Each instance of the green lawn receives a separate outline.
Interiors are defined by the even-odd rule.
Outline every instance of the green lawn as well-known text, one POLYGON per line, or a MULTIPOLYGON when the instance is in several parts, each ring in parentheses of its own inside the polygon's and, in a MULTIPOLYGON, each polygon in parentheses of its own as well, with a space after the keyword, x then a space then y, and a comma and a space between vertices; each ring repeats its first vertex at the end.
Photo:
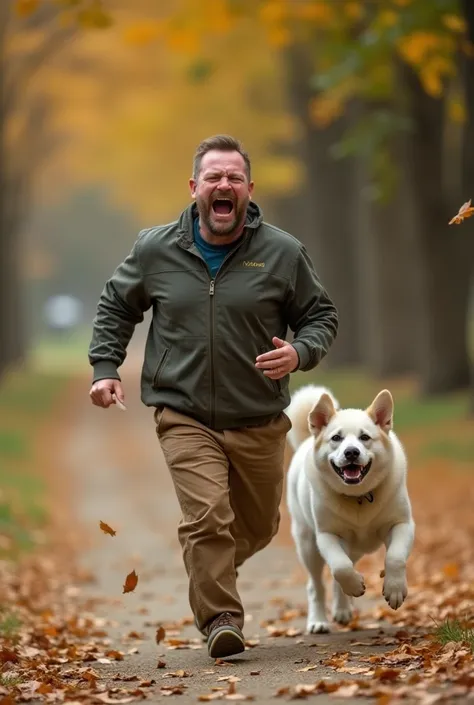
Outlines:
POLYGON ((45 485, 36 463, 34 443, 42 422, 54 406, 59 394, 66 383, 66 376, 40 373, 33 369, 11 373, 0 384, 0 556, 11 556, 33 547, 35 543, 35 530, 42 528, 47 520, 45 505, 45 485))

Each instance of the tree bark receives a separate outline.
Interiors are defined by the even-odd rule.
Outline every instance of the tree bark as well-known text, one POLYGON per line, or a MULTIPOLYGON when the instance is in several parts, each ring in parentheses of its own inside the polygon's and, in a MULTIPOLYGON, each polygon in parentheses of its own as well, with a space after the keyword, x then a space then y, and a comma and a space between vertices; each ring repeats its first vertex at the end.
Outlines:
POLYGON ((419 295, 417 289, 418 256, 413 218, 413 204, 407 175, 405 135, 400 135, 392 141, 392 157, 399 170, 397 187, 388 201, 379 202, 369 201, 363 196, 368 180, 366 164, 359 158, 358 163, 359 182, 357 188, 359 198, 356 213, 358 232, 358 245, 357 252, 360 280, 358 301, 362 336, 364 343, 364 363, 374 376, 380 378, 398 376, 417 370, 419 353, 417 320, 419 295))
POLYGON ((470 254, 466 236, 457 226, 447 226, 452 213, 445 194, 443 165, 444 100, 431 98, 424 90, 416 74, 404 64, 401 69, 414 126, 411 137, 414 197, 417 205, 419 242, 421 255, 419 276, 421 293, 420 342, 421 361, 419 374, 422 395, 445 393, 468 387, 470 375, 467 336, 467 321, 471 267, 470 254))
MULTIPOLYGON (((462 178, 463 192, 465 199, 474 198, 474 60, 470 54, 465 54, 461 60, 462 76, 464 87, 464 94, 467 111, 467 119, 464 124, 462 154, 462 178)), ((467 27, 467 40, 473 47, 474 43, 474 6, 471 0, 462 0, 462 9, 467 27)), ((469 291, 471 302, 473 298, 473 280, 474 238, 471 231, 466 236, 470 249, 469 260, 471 264, 470 271, 469 291)), ((471 349, 471 402, 470 406, 472 415, 474 413, 474 372, 472 354, 471 349)), ((468 310, 468 327, 473 313, 469 316, 469 307, 468 310)))
POLYGON ((312 123, 309 112, 309 104, 313 95, 310 82, 315 71, 306 46, 292 46, 287 52, 285 63, 289 101, 301 124, 300 156, 306 169, 306 183, 298 199, 298 206, 305 224, 302 239, 313 259, 318 273, 338 309, 340 321, 338 336, 326 361, 327 366, 336 367, 358 364, 361 358, 359 315, 357 304, 358 271, 355 262, 356 247, 351 198, 354 188, 353 162, 349 159, 337 162, 330 153, 331 146, 338 142, 348 126, 348 116, 342 117, 327 127, 319 129, 312 123))

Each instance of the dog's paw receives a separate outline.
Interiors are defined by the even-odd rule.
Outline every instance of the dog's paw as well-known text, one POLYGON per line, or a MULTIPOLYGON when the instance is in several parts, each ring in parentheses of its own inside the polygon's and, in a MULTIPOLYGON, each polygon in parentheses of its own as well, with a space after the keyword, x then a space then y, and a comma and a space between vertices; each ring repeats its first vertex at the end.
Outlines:
POLYGON ((394 573, 386 573, 385 575, 383 587, 383 595, 388 604, 393 610, 397 610, 402 605, 406 598, 408 593, 408 590, 405 571, 401 571, 394 573))
POLYGON ((330 631, 330 626, 328 622, 324 621, 316 621, 308 620, 307 625, 307 634, 327 633, 331 632, 330 631))
POLYGON ((353 612, 352 607, 337 607, 333 609, 332 614, 333 620, 337 623, 341 625, 346 625, 352 620, 353 612))
POLYGON ((363 576, 352 567, 347 568, 343 568, 335 571, 334 578, 339 584, 344 593, 349 596, 358 597, 362 596, 365 592, 366 588, 363 576))

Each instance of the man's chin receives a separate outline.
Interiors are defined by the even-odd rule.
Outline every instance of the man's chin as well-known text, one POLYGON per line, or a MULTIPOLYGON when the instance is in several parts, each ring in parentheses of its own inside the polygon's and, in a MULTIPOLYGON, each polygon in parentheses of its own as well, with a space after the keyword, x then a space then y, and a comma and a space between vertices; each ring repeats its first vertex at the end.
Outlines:
POLYGON ((238 224, 236 219, 234 219, 230 222, 227 223, 223 222, 216 222, 211 218, 208 226, 211 233, 216 236, 227 236, 232 234, 237 228, 238 224))

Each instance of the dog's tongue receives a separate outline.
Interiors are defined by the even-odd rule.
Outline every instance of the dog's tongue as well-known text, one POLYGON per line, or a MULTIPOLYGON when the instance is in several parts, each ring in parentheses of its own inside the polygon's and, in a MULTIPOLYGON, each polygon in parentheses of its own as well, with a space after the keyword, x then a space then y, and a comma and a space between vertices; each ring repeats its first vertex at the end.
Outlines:
POLYGON ((345 478, 350 479, 358 479, 361 473, 361 469, 362 468, 358 467, 356 468, 343 468, 343 471, 345 478))

